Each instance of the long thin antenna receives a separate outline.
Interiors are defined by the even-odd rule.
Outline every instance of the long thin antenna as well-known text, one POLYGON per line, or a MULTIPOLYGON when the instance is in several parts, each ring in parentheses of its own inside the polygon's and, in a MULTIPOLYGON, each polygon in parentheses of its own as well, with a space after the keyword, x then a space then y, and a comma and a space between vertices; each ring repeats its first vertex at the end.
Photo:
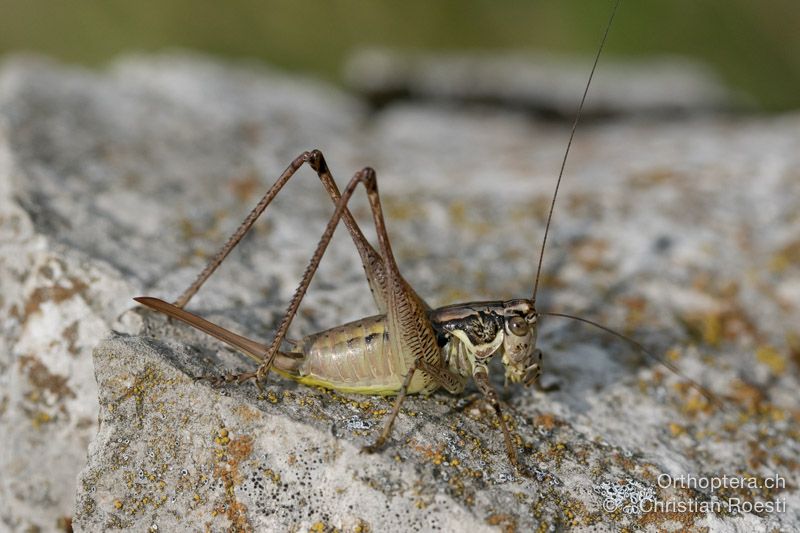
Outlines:
POLYGON ((649 358, 661 364, 678 376, 686 380, 689 384, 709 401, 718 407, 723 409, 726 407, 721 400, 710 391, 695 381, 685 375, 672 363, 656 355, 649 351, 642 345, 638 342, 605 326, 591 320, 576 316, 562 313, 550 312, 539 312, 540 315, 552 316, 566 318, 582 322, 591 325, 604 331, 628 343, 649 358))
POLYGON ((621 0, 616 0, 599 47, 597 51, 591 71, 580 102, 576 116, 573 123, 568 143, 564 155, 560 169, 554 193, 551 202, 548 215, 538 263, 532 296, 531 300, 535 301, 538 288, 544 253, 555 204, 565 168, 566 163, 573 140, 582 112, 589 88, 616 13, 621 0))

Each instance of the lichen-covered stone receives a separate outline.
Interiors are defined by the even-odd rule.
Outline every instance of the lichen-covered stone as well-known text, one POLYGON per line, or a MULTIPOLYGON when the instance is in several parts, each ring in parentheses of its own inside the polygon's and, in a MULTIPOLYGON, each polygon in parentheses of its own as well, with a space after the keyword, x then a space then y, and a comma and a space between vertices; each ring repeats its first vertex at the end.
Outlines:
MULTIPOLYGON (((365 164, 376 167, 394 249, 405 276, 433 306, 474 299, 529 296, 547 207, 568 131, 562 126, 535 123, 507 112, 434 108, 425 104, 397 105, 368 116, 360 102, 324 86, 247 66, 226 66, 196 58, 168 55, 121 60, 106 74, 94 74, 24 59, 6 64, 0 75, 0 343, 0 432, 7 439, 0 457, 0 520, 7 529, 53 528, 72 511, 76 530, 384 530, 646 529, 789 530, 798 526, 797 452, 800 273, 798 263, 800 118, 614 122, 579 129, 555 214, 537 303, 540 310, 573 312, 629 334, 678 366, 685 377, 676 376, 605 334, 555 317, 542 317, 545 392, 513 386, 502 396, 527 477, 509 468, 496 420, 475 395, 411 398, 399 416, 394 434, 383 453, 363 456, 358 449, 374 440, 392 403, 388 399, 338 394, 272 379, 262 394, 250 384, 216 389, 190 378, 253 366, 213 340, 133 305, 130 297, 143 294, 175 298, 290 160, 306 148, 321 147, 340 183, 365 164), (783 501, 783 512, 637 512, 636 502, 714 501, 783 501), (659 486, 661 476, 747 476, 785 479, 785 487, 707 489, 659 486), (710 403, 688 385, 689 376, 723 399, 725 409, 710 403), (74 479, 96 430, 76 488, 74 479)), ((304 168, 189 307, 220 325, 268 341, 332 208, 311 170, 304 168)), ((357 256, 343 231, 336 236, 290 333, 293 338, 374 313, 357 256)), ((353 209, 369 228, 363 199, 353 209)))

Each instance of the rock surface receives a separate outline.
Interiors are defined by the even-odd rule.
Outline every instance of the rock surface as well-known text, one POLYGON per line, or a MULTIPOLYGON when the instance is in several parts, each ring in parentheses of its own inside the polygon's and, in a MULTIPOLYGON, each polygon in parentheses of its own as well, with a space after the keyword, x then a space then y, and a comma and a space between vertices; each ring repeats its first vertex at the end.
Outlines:
MULTIPOLYGON (((725 400, 725 410, 708 403, 681 378, 600 333, 557 318, 544 318, 540 346, 545 352, 545 392, 509 387, 506 408, 529 478, 509 468, 495 420, 475 396, 410 398, 384 453, 365 457, 358 449, 373 440, 391 403, 385 399, 332 393, 274 379, 262 394, 249 384, 215 389, 190 377, 249 367, 248 362, 204 336, 132 305, 133 295, 176 296, 293 157, 307 148, 320 147, 341 183, 367 163, 377 169, 396 255, 407 278, 435 306, 466 300, 528 296, 549 199, 567 135, 565 127, 533 123, 507 112, 446 110, 421 104, 393 106, 369 116, 360 102, 324 86, 250 66, 224 66, 193 57, 167 56, 124 59, 102 75, 25 59, 5 64, 0 75, 0 301, 3 333, 0 354, 0 431, 7 436, 0 464, 0 521, 9 529, 54 528, 75 503, 74 527, 81 532, 112 529, 308 530, 452 530, 469 523, 473 530, 668 528, 774 530, 798 527, 798 398, 800 263, 800 116, 739 120, 707 118, 682 122, 623 121, 579 129, 551 231, 539 299, 539 309, 577 313, 633 335, 725 400), (732 499, 784 502, 776 512, 635 512, 633 501, 726 502, 732 499), (785 488, 662 488, 660 475, 705 477, 748 476, 785 479, 785 488)), ((268 340, 332 209, 312 172, 304 169, 190 305, 195 312, 252 337, 268 340)), ((374 313, 355 251, 342 231, 332 244, 292 330, 295 337, 374 313)), ((364 200, 353 209, 365 221, 364 200)))
MULTIPOLYGON (((368 48, 353 53, 345 65, 345 77, 349 86, 374 104, 381 105, 403 99, 437 101, 441 103, 467 103, 501 106, 545 116, 571 119, 591 67, 591 60, 571 56, 505 52, 417 54, 388 49, 368 48)), ((668 56, 658 59, 649 58, 643 61, 602 59, 584 109, 584 120, 612 115, 657 115, 663 118, 680 115, 716 112, 741 106, 747 101, 743 95, 734 95, 709 68, 688 59, 668 56)))

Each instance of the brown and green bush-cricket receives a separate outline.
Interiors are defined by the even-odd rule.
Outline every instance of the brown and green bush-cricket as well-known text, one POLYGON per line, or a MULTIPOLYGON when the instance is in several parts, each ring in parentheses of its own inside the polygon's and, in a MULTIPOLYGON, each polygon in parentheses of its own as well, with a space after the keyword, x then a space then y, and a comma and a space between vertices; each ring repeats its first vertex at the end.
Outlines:
MULTIPOLYGON (((536 299, 546 241, 565 164, 589 86, 614 16, 612 12, 579 105, 551 201, 532 290, 528 297, 504 301, 483 301, 457 304, 431 309, 399 272, 387 234, 375 173, 370 167, 357 172, 340 193, 320 151, 316 150, 305 152, 296 157, 198 277, 173 304, 151 297, 135 298, 138 302, 197 328, 238 349, 260 364, 255 371, 212 379, 216 385, 254 379, 257 385, 272 371, 302 384, 318 386, 345 392, 375 395, 396 395, 394 406, 377 440, 363 450, 374 453, 386 443, 406 395, 415 393, 428 394, 442 387, 452 394, 462 393, 470 377, 497 415, 510 463, 519 468, 516 448, 502 414, 500 402, 489 378, 489 363, 494 357, 502 360, 507 381, 529 386, 535 384, 541 372, 542 352, 536 346, 539 317, 560 316, 587 322, 625 340, 650 357, 654 357, 637 343, 588 319, 536 310, 536 299), (184 307, 247 232, 297 170, 307 163, 314 169, 334 204, 335 209, 270 344, 266 345, 236 334, 186 311, 184 307), (292 341, 286 339, 287 332, 340 220, 344 223, 357 249, 379 314, 292 341), (377 250, 365 237, 347 205, 360 184, 366 189, 378 243, 377 250)), ((707 397, 713 399, 713 395, 692 381, 688 381, 707 397)), ((672 371, 678 372, 673 365, 656 357, 672 371)))

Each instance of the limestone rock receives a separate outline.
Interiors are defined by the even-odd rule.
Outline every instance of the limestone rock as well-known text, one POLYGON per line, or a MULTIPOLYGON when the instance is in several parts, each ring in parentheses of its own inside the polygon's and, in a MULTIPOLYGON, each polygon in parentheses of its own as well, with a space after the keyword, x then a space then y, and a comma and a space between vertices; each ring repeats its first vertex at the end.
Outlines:
MULTIPOLYGON (((617 121, 579 129, 556 211, 537 302, 540 310, 573 312, 631 335, 725 400, 725 410, 708 403, 681 378, 604 334, 554 317, 543 317, 540 344, 545 354, 545 392, 512 386, 503 397, 528 477, 509 468, 495 419, 475 395, 410 398, 385 451, 374 456, 357 453, 374 439, 391 404, 387 399, 333 393, 274 379, 262 394, 250 384, 216 389, 190 378, 253 366, 213 340, 134 305, 130 298, 143 293, 172 299, 185 287, 291 159, 305 149, 320 147, 341 184, 365 164, 376 168, 395 251, 405 276, 431 304, 529 296, 550 193, 568 133, 565 126, 535 123, 505 111, 455 111, 421 103, 392 106, 368 116, 361 102, 323 85, 247 65, 229 66, 194 57, 166 55, 123 59, 107 73, 90 73, 24 58, 5 64, 0 75, 0 281, 3 337, 0 353, 0 428, 9 446, 3 446, 0 521, 9 529, 53 528, 75 502, 74 526, 80 531, 120 529, 375 530, 534 529, 694 528, 771 530, 797 528, 798 312, 800 289, 797 254, 800 118, 617 121), (783 501, 784 512, 639 512, 634 502, 726 502, 783 501), (663 477, 779 476, 787 486, 718 489, 658 486, 663 477)), ((258 340, 269 340, 332 208, 312 172, 304 168, 189 307, 200 315, 258 340)), ((334 240, 291 332, 294 338, 374 313, 358 259, 345 233, 334 240)), ((363 198, 353 208, 369 228, 363 198)))
MULTIPOLYGON (((394 49, 367 48, 354 52, 345 64, 344 73, 349 86, 379 107, 402 99, 436 101, 447 105, 470 104, 499 106, 544 116, 571 119, 591 68, 591 59, 562 55, 505 52, 405 53, 394 49)), ((716 112, 744 106, 747 98, 728 89, 708 67, 685 58, 667 56, 637 61, 603 57, 584 109, 584 119, 614 115, 657 115, 663 118, 680 115, 716 112)))

